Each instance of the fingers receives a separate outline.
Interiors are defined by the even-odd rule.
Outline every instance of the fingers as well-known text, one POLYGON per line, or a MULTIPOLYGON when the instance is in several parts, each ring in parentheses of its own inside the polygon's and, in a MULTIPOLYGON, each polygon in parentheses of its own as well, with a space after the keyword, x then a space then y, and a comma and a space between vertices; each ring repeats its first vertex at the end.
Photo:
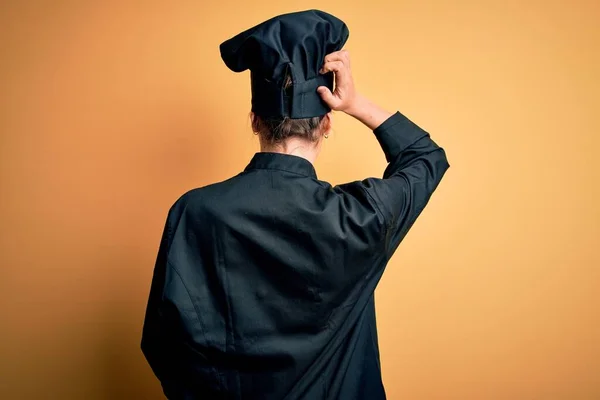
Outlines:
POLYGON ((325 63, 333 61, 339 61, 348 66, 350 66, 350 59, 349 52, 346 50, 341 50, 339 51, 333 52, 327 55, 326 56, 324 60, 325 63))
POLYGON ((340 50, 326 55, 323 66, 319 72, 322 74, 329 72, 335 72, 335 84, 336 88, 334 94, 327 86, 320 86, 317 90, 324 102, 333 110, 341 110, 345 108, 347 104, 354 97, 354 87, 350 67, 349 53, 345 50, 340 50))
POLYGON ((331 62, 326 62, 321 69, 320 73, 324 73, 332 71, 338 73, 342 72, 345 66, 341 61, 329 61, 331 62))
POLYGON ((331 71, 345 75, 344 69, 349 70, 350 68, 350 60, 348 51, 344 50, 340 50, 329 54, 325 57, 323 66, 319 72, 324 73, 331 71))
POLYGON ((335 109, 338 107, 339 103, 339 99, 338 99, 334 96, 329 88, 325 86, 321 86, 317 88, 317 91, 323 100, 331 109, 335 109))

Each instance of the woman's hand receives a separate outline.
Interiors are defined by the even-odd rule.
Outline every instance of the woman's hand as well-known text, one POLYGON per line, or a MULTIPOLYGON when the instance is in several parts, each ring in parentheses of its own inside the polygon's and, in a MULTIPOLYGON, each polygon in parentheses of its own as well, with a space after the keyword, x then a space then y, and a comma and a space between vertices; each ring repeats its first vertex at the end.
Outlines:
POLYGON ((350 65, 350 57, 347 50, 340 50, 329 54, 325 57, 323 66, 319 72, 323 74, 328 72, 333 71, 335 75, 335 88, 333 93, 325 86, 318 87, 317 91, 325 103, 333 110, 346 112, 353 107, 357 97, 351 72, 350 65))
POLYGON ((393 115, 357 93, 356 93, 350 67, 350 59, 349 54, 345 49, 328 54, 325 58, 325 62, 320 72, 325 73, 331 71, 335 72, 335 88, 333 94, 327 87, 323 86, 318 87, 317 91, 325 103, 333 110, 342 111, 357 119, 373 130, 393 115))

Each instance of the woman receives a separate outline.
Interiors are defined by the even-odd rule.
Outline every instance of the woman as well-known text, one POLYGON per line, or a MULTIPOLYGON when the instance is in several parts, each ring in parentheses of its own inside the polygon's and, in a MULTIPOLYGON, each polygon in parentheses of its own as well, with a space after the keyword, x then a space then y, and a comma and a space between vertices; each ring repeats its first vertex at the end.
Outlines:
POLYGON ((389 113, 357 93, 352 78, 349 53, 341 49, 348 36, 348 28, 339 19, 322 11, 313 10, 276 16, 221 44, 222 59, 233 71, 251 70, 252 94, 252 126, 260 141, 261 150, 255 154, 243 172, 225 181, 187 191, 169 210, 155 268, 143 332, 142 349, 169 399, 385 399, 385 392, 381 379, 373 292, 391 256, 428 201, 449 166, 444 150, 431 140, 430 135, 399 112, 389 113), (317 178, 313 164, 332 127, 331 110, 341 111, 359 120, 372 131, 389 163, 381 178, 368 178, 334 186, 317 178))

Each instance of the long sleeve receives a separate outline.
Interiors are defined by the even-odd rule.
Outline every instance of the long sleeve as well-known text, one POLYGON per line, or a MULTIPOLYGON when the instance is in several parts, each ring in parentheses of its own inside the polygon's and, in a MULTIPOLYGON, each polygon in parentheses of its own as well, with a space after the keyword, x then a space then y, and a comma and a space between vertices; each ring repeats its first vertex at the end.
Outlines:
POLYGON ((165 285, 170 232, 169 218, 167 218, 162 235, 155 264, 146 311, 143 328, 141 343, 141 347, 142 351, 153 371, 160 381, 166 380, 169 354, 165 346, 165 328, 162 320, 161 309, 163 293, 165 285))
POLYGON ((373 131, 380 144, 389 164, 385 170, 381 179, 373 178, 368 178, 362 181, 364 189, 372 198, 386 225, 385 243, 387 258, 391 257, 404 237, 424 208, 437 187, 449 166, 445 151, 433 141, 428 133, 398 111, 373 131))
POLYGON ((388 165, 381 178, 372 177, 338 185, 333 189, 345 197, 348 204, 353 204, 350 221, 353 227, 361 227, 363 232, 360 237, 376 238, 382 241, 386 260, 389 260, 406 234, 428 202, 449 166, 445 151, 433 141, 428 133, 398 111, 372 131, 385 154, 388 165), (365 215, 372 215, 367 225, 365 215))

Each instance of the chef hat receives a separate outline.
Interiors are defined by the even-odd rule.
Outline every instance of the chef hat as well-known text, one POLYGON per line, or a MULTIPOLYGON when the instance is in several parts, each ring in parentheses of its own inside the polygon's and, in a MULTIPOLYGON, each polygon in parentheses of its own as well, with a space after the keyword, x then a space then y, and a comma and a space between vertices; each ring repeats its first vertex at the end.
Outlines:
POLYGON ((320 10, 309 10, 279 15, 261 23, 227 40, 220 45, 221 56, 226 65, 234 72, 240 72, 251 69, 252 112, 264 117, 288 117, 294 119, 322 116, 331 110, 316 91, 319 86, 326 86, 332 90, 334 77, 332 71, 325 74, 318 73, 327 54, 341 49, 349 37, 349 31, 345 23, 334 16, 320 10), (293 83, 291 88, 284 90, 286 72, 290 74, 293 83))

